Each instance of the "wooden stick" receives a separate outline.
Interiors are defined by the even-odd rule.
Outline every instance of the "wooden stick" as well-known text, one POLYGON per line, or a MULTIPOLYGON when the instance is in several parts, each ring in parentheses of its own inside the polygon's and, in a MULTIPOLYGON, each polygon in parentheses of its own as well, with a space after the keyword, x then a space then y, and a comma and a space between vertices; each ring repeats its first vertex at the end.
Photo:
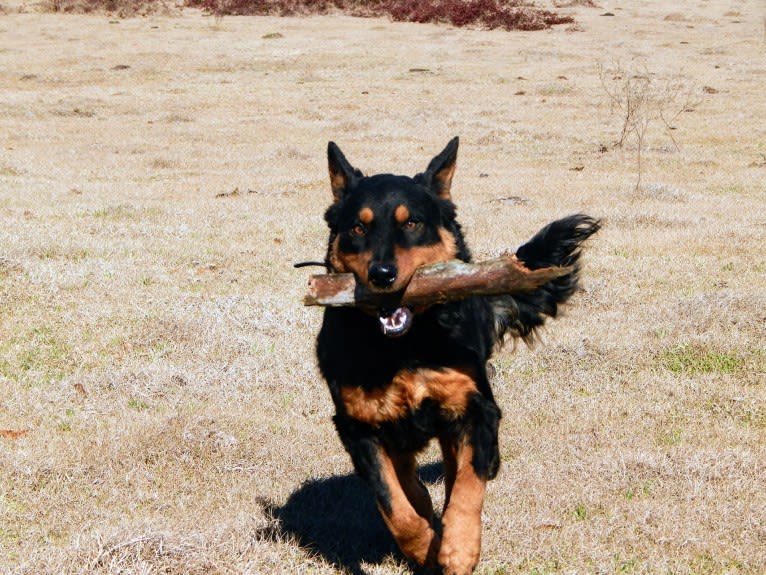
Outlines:
POLYGON ((357 283, 354 274, 326 274, 309 276, 308 293, 304 298, 304 304, 308 306, 347 306, 370 307, 435 304, 471 297, 521 293, 531 291, 555 279, 572 272, 572 267, 551 267, 529 270, 513 255, 507 255, 480 263, 467 263, 457 260, 419 267, 402 294, 384 294, 374 293, 357 283))

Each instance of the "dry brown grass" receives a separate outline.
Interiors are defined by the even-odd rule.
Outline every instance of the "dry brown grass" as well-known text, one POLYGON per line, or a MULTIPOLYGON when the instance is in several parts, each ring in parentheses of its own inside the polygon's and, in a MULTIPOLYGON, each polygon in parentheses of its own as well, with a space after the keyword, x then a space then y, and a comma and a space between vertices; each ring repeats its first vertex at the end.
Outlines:
MULTIPOLYGON (((407 573, 334 435, 331 403, 311 356, 320 314, 299 305, 307 272, 292 270, 291 262, 322 257, 325 239, 322 212, 329 198, 323 149, 332 138, 365 170, 415 172, 456 133, 463 142, 454 193, 475 255, 486 258, 522 241, 543 224, 566 213, 584 211, 604 218, 605 227, 586 252, 585 290, 535 349, 506 350, 494 359, 496 394, 505 414, 501 432, 504 466, 487 493, 481 574, 561 573, 756 574, 766 572, 766 353, 763 342, 766 317, 766 192, 763 16, 754 3, 712 0, 667 7, 643 0, 618 9, 571 8, 581 30, 528 33, 487 32, 334 16, 306 19, 204 17, 198 13, 115 21, 96 16, 58 16, 7 5, 0 30, 0 428, 0 437, 0 572, 5 574, 78 573, 407 573), (598 65, 615 61, 703 88, 698 106, 678 119, 678 151, 662 133, 647 132, 642 187, 635 189, 634 150, 610 148, 621 127, 599 82, 598 65)), ((434 451, 422 460, 438 501, 441 487, 434 451)))

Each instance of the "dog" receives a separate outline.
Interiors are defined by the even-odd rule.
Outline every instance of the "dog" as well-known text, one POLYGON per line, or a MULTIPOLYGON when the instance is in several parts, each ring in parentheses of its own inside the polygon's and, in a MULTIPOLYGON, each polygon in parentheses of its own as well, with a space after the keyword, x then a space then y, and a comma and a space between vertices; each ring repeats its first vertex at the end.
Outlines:
POLYGON ((599 229, 601 222, 584 214, 573 215, 549 224, 516 251, 517 258, 531 269, 553 266, 571 266, 571 272, 526 294, 472 297, 459 301, 412 308, 397 305, 396 300, 419 266, 456 259, 472 260, 450 195, 459 142, 456 136, 428 165, 425 171, 412 177, 388 174, 366 176, 350 164, 335 142, 328 143, 328 164, 333 201, 324 215, 330 231, 325 263, 330 273, 354 273, 359 286, 391 300, 391 304, 374 311, 351 307, 326 307, 316 347, 319 368, 328 385, 335 408, 334 425, 358 475, 368 484, 384 521, 405 556, 420 567, 438 569, 448 575, 471 574, 479 560, 481 540, 481 513, 487 482, 497 475, 500 463, 497 433, 502 414, 492 394, 486 364, 494 349, 509 337, 531 342, 537 329, 577 290, 582 243, 599 229), (445 501, 440 523, 435 522, 431 496, 416 474, 416 456, 433 438, 439 441, 443 457, 445 501))

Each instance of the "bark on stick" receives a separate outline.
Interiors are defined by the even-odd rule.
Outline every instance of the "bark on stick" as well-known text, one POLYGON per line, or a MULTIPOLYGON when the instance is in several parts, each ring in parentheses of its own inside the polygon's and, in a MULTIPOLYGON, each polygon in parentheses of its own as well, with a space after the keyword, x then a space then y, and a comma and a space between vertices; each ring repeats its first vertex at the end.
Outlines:
POLYGON ((457 260, 423 266, 416 271, 404 292, 393 294, 374 293, 356 282, 354 274, 326 274, 310 276, 307 295, 303 298, 306 306, 350 306, 365 307, 430 305, 475 296, 509 295, 531 291, 572 271, 572 267, 551 267, 529 270, 513 255, 507 255, 479 263, 468 263, 457 260))

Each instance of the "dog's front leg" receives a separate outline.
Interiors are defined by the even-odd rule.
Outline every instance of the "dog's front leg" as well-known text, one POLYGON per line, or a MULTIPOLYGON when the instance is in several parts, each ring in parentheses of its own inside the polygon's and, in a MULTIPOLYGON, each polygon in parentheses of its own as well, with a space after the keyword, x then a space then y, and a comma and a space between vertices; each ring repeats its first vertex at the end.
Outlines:
POLYGON ((446 477, 446 507, 442 518, 443 532, 441 547, 438 556, 438 563, 443 569, 444 575, 467 575, 472 573, 479 559, 481 543, 481 515, 487 479, 477 474, 473 464, 474 449, 467 438, 453 440, 442 438, 441 443, 445 465, 446 477))
POLYGON ((462 420, 462 432, 454 435, 448 434, 439 437, 444 460, 445 478, 445 507, 442 520, 443 528, 442 542, 437 562, 444 570, 445 575, 466 575, 472 572, 479 560, 481 541, 481 516, 487 481, 495 477, 499 467, 498 430, 501 413, 494 401, 476 393, 469 399, 462 420))
POLYGON ((414 459, 410 454, 392 456, 380 444, 371 426, 343 415, 336 415, 334 421, 340 437, 350 455, 357 473, 368 485, 372 491, 383 519, 404 555, 421 566, 435 567, 440 540, 431 523, 433 511, 430 498, 424 486, 420 483, 415 474, 414 459))
POLYGON ((414 471, 414 462, 411 456, 391 456, 385 449, 379 448, 378 458, 383 489, 381 493, 376 493, 377 505, 385 522, 403 553, 420 566, 435 567, 437 554, 440 544, 439 538, 431 524, 432 510, 431 501, 426 489, 418 480, 414 471))

